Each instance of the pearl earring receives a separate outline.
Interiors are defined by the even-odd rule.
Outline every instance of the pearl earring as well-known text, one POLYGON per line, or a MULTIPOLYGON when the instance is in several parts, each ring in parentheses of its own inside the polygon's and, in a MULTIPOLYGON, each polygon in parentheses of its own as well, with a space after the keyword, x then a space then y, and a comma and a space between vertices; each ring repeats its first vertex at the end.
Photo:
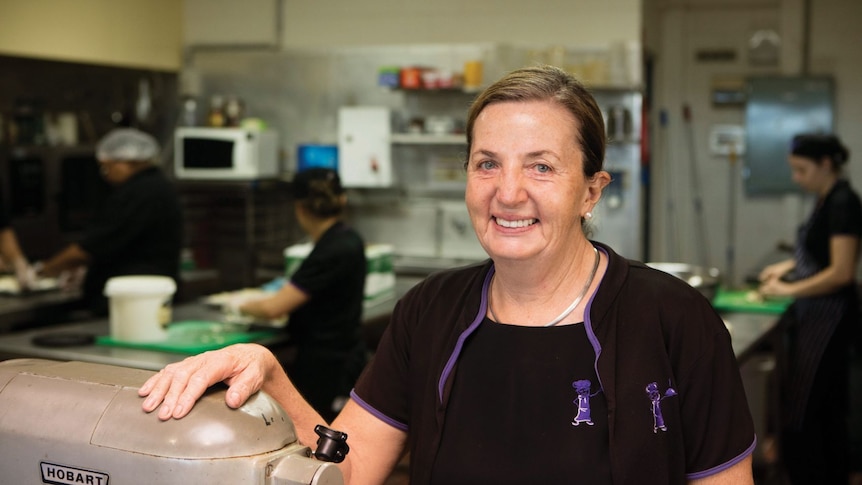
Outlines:
POLYGON ((587 212, 584 214, 584 218, 588 220, 592 219, 593 216, 591 212, 587 212))

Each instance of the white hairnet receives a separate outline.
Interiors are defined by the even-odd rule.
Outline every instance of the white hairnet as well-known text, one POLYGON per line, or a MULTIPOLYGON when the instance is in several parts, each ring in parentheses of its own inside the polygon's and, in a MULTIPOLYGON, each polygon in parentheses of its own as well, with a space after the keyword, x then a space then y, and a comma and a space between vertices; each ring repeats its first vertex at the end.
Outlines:
POLYGON ((119 128, 111 131, 98 142, 96 149, 96 156, 99 161, 156 161, 160 151, 159 145, 155 138, 148 134, 133 128, 119 128))

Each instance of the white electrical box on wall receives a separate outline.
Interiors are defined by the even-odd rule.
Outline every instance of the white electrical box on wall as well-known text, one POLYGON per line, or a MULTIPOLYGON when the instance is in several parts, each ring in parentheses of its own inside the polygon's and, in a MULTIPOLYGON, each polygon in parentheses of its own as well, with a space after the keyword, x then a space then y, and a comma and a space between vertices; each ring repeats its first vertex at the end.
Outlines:
POLYGON ((382 187, 391 186, 393 182, 392 172, 390 110, 384 107, 341 107, 338 114, 338 170, 344 187, 382 187))
POLYGON ((736 155, 743 155, 745 151, 745 128, 740 125, 720 125, 714 125, 710 128, 709 139, 709 146, 711 155, 717 155, 726 156, 732 153, 736 155))

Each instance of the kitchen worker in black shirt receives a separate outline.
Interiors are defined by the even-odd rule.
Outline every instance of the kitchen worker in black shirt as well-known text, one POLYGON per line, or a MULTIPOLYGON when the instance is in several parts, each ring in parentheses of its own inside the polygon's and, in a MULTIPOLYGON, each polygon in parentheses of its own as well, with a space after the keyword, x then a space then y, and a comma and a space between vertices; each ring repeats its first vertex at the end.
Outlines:
POLYGON ((860 323, 859 300, 857 294, 856 270, 860 259, 860 240, 862 236, 862 201, 844 174, 844 166, 849 162, 849 151, 837 136, 829 134, 799 134, 792 139, 788 159, 793 181, 817 199, 807 221, 800 225, 793 257, 765 267, 760 274, 760 293, 766 296, 791 297, 795 300, 782 316, 781 391, 782 398, 781 439, 783 458, 791 484, 847 484, 850 445, 847 433, 849 405, 848 385, 851 343, 860 323))
POLYGON ((17 281, 22 287, 26 287, 32 284, 34 278, 34 274, 26 257, 21 249, 14 229, 2 203, 2 197, 0 197, 0 269, 5 270, 12 270, 15 274, 17 281))
POLYGON ((361 332, 361 320, 366 272, 364 243, 360 235, 342 220, 346 197, 336 171, 323 168, 311 168, 298 173, 293 182, 296 220, 314 243, 313 249, 289 280, 278 292, 265 298, 236 303, 240 313, 266 319, 274 319, 289 314, 288 331, 297 351, 294 359, 289 354, 279 355, 279 359, 302 394, 317 411, 329 419, 334 418, 365 365, 366 351, 361 332))
POLYGON ((70 244, 41 265, 40 275, 51 276, 87 269, 82 283, 85 306, 96 316, 108 315, 108 303, 103 291, 108 278, 125 275, 158 275, 171 277, 179 284, 178 277, 182 238, 182 215, 178 196, 172 184, 156 165, 160 149, 158 142, 150 135, 139 130, 130 128, 118 128, 107 134, 97 145, 96 154, 103 177, 113 188, 81 241, 70 244))

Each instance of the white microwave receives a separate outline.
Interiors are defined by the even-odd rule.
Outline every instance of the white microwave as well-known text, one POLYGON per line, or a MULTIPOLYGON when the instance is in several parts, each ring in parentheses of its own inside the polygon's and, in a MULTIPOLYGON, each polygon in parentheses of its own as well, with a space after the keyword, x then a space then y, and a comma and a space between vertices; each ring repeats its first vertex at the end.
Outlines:
POLYGON ((278 139, 276 131, 235 128, 181 127, 175 130, 174 157, 174 171, 177 178, 182 179, 250 180, 277 176, 279 171, 278 156, 278 139))

